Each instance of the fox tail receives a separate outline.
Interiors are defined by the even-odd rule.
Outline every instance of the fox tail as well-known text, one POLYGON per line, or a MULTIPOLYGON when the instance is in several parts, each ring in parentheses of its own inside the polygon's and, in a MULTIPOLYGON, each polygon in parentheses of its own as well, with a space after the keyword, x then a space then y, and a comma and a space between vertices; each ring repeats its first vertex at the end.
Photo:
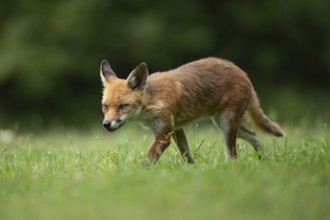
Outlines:
POLYGON ((285 133, 280 126, 276 123, 270 120, 264 113, 260 105, 260 104, 259 100, 255 91, 253 91, 253 94, 251 103, 249 108, 248 109, 248 113, 253 122, 256 127, 265 132, 268 133, 272 134, 278 137, 286 136, 285 135, 285 133))

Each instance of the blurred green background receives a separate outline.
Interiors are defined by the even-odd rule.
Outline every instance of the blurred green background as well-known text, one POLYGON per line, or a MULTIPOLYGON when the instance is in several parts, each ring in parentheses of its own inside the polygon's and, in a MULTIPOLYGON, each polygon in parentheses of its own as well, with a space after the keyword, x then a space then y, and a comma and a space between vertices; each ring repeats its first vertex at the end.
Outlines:
POLYGON ((317 121, 324 122, 329 119, 330 63, 330 1, 326 0, 229 1, 203 0, 157 1, 137 0, 62 0, 54 1, 32 0, 0 0, 0 128, 15 127, 26 129, 46 128, 59 125, 85 127, 102 121, 102 114, 100 109, 101 87, 99 76, 99 64, 102 59, 108 59, 117 75, 124 77, 140 62, 146 62, 151 72, 171 69, 187 62, 204 57, 215 56, 231 60, 248 73, 259 95, 266 112, 280 121, 294 122, 298 120, 317 121))

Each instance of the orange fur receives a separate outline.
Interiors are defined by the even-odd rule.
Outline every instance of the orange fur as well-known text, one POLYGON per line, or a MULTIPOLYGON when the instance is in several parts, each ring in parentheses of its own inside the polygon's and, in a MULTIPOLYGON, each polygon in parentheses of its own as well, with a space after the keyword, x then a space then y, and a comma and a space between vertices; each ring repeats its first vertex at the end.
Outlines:
POLYGON ((250 115, 256 126, 269 133, 282 137, 284 133, 276 123, 272 122, 264 115, 253 87, 245 72, 229 61, 216 58, 206 58, 186 64, 176 69, 165 72, 160 72, 149 75, 147 67, 144 63, 135 68, 126 80, 118 79, 107 61, 103 61, 101 65, 101 76, 104 87, 102 103, 105 118, 103 125, 110 131, 114 131, 130 120, 137 120, 154 130, 155 139, 147 154, 152 161, 157 161, 163 152, 169 146, 172 136, 177 144, 182 155, 191 163, 194 162, 182 127, 201 118, 211 118, 214 123, 223 130, 229 158, 237 158, 236 141, 237 137, 243 138, 252 144, 256 150, 260 150, 261 145, 254 134, 242 126, 243 118, 246 113, 250 115))

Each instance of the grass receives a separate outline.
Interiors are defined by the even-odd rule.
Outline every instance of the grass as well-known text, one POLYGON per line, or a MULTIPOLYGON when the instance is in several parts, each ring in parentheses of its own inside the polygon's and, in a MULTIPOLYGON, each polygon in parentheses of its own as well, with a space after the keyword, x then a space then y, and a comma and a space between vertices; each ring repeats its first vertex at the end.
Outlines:
POLYGON ((239 160, 226 162, 223 139, 216 129, 208 126, 190 126, 186 130, 196 163, 192 165, 186 164, 173 144, 162 157, 159 163, 149 167, 139 165, 145 156, 145 152, 152 139, 151 131, 127 126, 114 133, 109 134, 99 128, 86 132, 72 130, 50 131, 39 134, 21 135, 12 143, 0 144, 0 211, 2 220, 21 219, 55 219, 218 219, 326 219, 330 214, 330 142, 329 131, 326 124, 321 123, 311 126, 284 126, 287 134, 286 138, 278 139, 264 135, 260 135, 268 156, 268 160, 258 160, 251 146, 239 140, 239 160))

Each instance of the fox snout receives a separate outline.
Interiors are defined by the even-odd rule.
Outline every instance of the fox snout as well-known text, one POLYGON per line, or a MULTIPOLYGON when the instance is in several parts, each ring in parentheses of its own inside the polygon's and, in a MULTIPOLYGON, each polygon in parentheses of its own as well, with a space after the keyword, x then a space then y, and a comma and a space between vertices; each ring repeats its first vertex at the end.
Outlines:
POLYGON ((111 132, 116 130, 125 124, 126 121, 122 120, 123 119, 107 120, 105 119, 103 122, 103 127, 109 131, 111 132))

